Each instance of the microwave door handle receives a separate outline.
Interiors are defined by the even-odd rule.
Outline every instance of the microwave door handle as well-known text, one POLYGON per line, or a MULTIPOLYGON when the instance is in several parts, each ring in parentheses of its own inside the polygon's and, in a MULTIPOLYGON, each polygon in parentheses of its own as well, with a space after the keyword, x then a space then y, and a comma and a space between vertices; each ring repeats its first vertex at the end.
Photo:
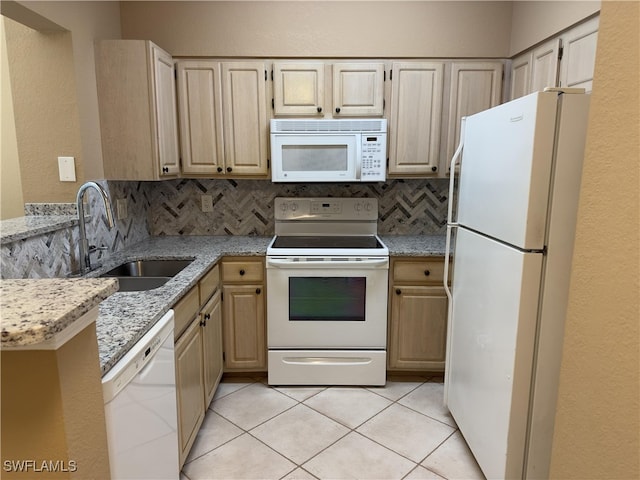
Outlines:
POLYGON ((355 171, 356 180, 361 180, 362 176, 362 139, 360 135, 356 144, 356 154, 355 163, 356 173, 355 171))

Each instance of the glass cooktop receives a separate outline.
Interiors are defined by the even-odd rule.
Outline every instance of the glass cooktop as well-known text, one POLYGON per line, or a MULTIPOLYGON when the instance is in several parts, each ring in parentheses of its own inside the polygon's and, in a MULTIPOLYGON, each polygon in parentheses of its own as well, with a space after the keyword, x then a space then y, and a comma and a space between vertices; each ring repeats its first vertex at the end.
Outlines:
POLYGON ((273 242, 272 248, 288 248, 303 248, 307 249, 311 248, 324 249, 383 249, 384 247, 375 236, 362 235, 352 236, 292 236, 286 235, 284 236, 278 235, 273 242))

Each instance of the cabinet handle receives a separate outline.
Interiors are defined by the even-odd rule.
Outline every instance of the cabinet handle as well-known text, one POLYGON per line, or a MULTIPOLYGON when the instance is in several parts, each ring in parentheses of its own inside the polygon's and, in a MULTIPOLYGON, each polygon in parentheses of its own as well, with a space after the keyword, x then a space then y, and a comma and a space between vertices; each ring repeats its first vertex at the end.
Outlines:
POLYGON ((317 108, 317 112, 320 113, 322 112, 322 107, 318 106, 317 108))
POLYGON ((168 173, 169 170, 168 167, 163 167, 162 170, 163 173, 168 173))
POLYGON ((396 289, 395 292, 398 296, 399 295, 402 293, 401 290, 402 289, 396 289))
POLYGON ((340 113, 341 109, 340 107, 336 107, 335 111, 337 112, 335 113, 340 113))
POLYGON ((261 293, 261 289, 260 288, 256 288, 256 291, 255 289, 256 294, 260 294, 261 293))
POLYGON ((203 327, 207 326, 206 325, 206 320, 203 320, 199 322, 199 325, 203 327))
POLYGON ((208 312, 207 314, 204 315, 205 323, 208 320, 210 320, 211 316, 208 312))
POLYGON ((221 167, 217 167, 217 171, 220 172, 224 171, 223 170, 223 168, 221 167))
POLYGON ((424 273, 425 276, 429 276, 430 274, 430 270, 425 270, 424 273))
POLYGON ((241 276, 245 275, 245 270, 243 269, 242 268, 239 272, 239 273, 241 276))
POLYGON ((232 167, 228 167, 226 168, 227 172, 231 172, 232 171, 232 167))

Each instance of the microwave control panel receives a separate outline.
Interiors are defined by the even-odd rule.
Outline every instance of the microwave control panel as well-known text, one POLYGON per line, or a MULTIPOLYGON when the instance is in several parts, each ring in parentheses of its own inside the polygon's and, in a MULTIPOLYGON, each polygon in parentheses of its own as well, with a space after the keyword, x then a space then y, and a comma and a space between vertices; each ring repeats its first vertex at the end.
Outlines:
POLYGON ((361 150, 362 154, 361 169, 361 181, 384 181, 386 177, 386 133, 362 133, 361 140, 361 150))

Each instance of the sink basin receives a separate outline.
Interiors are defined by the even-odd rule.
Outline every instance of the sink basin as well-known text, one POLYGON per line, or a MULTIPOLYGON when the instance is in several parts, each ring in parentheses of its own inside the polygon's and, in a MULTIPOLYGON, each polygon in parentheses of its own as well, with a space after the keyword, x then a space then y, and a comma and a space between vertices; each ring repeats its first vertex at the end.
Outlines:
POLYGON ((163 285, 192 262, 192 260, 138 260, 125 263, 118 266, 99 276, 101 277, 118 278, 119 282, 119 291, 123 292, 132 291, 142 291, 154 289, 163 285))
POLYGON ((193 260, 138 260, 125 263, 120 265, 101 275, 103 277, 173 277, 191 263, 193 260))

